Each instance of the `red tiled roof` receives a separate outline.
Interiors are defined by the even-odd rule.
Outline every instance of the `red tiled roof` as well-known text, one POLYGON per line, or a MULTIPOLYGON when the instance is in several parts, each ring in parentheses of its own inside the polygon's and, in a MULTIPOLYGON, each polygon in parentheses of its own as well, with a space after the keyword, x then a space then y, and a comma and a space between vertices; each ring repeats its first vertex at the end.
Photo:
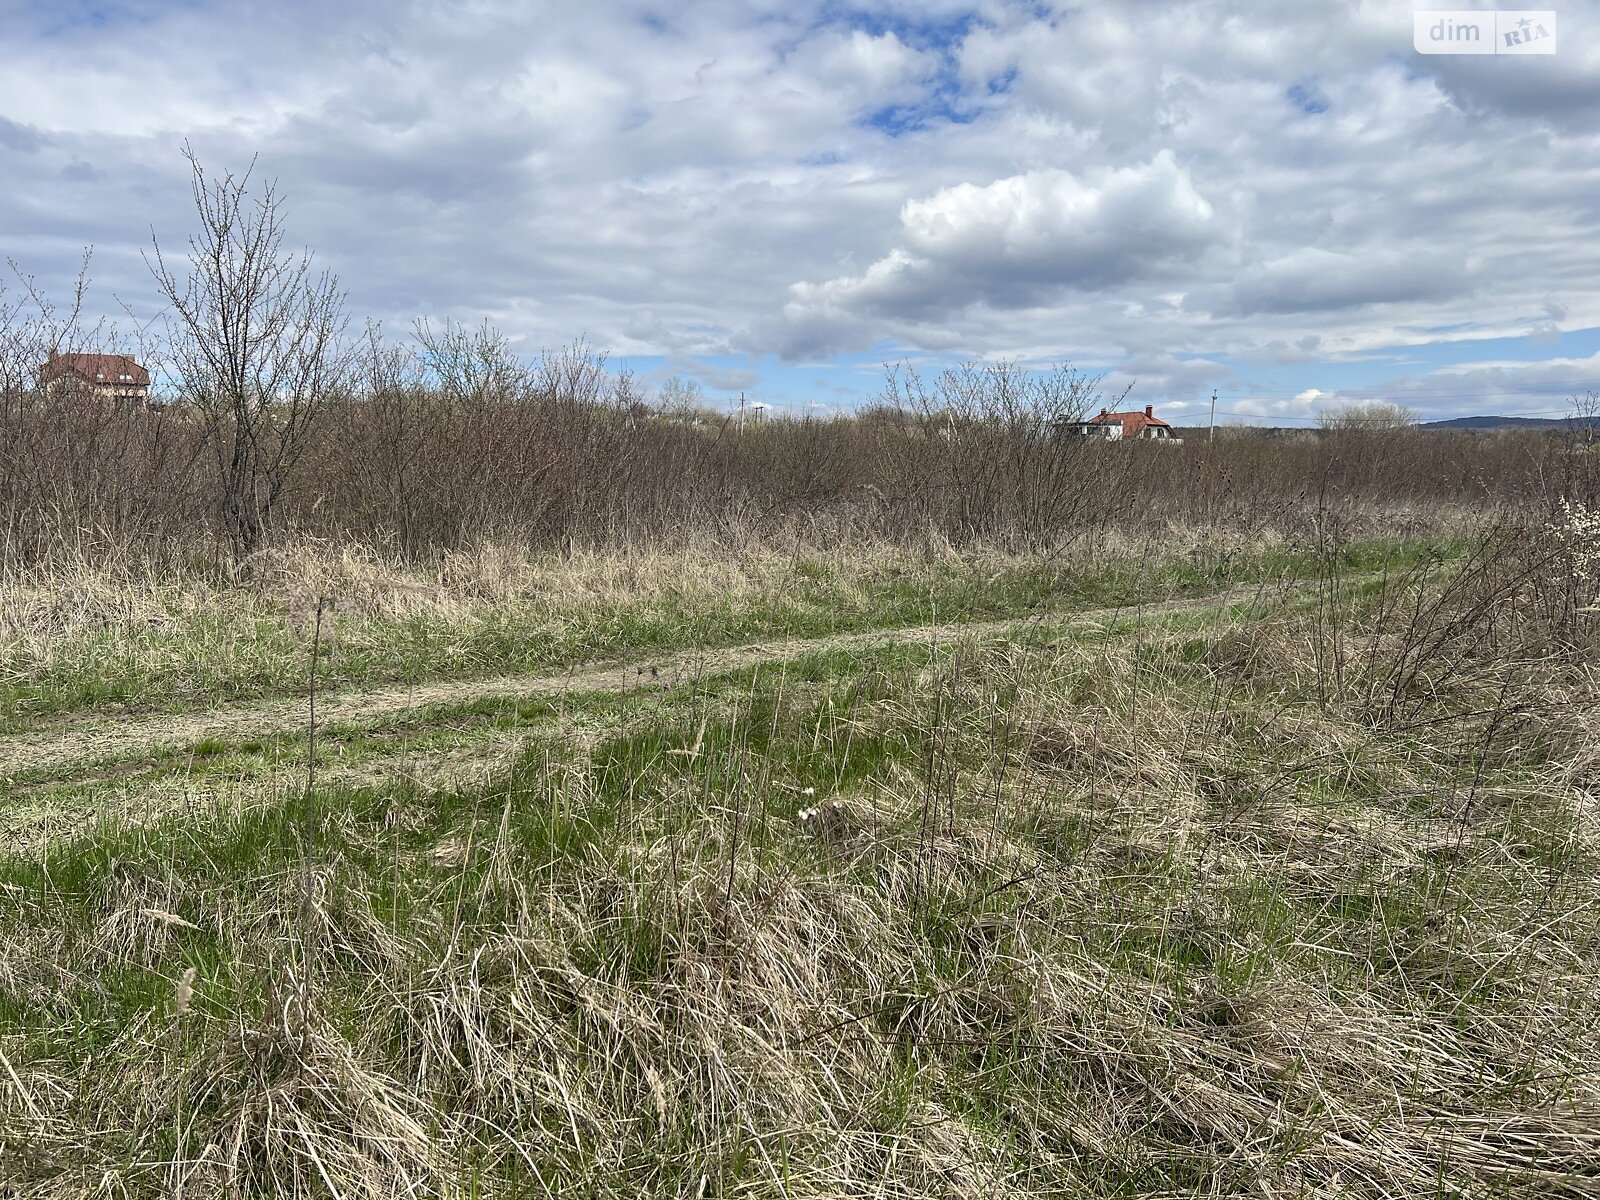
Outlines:
POLYGON ((1146 427, 1171 428, 1168 423, 1158 418, 1147 408, 1144 412, 1117 412, 1102 411, 1098 416, 1090 419, 1090 423, 1099 424, 1120 423, 1122 427, 1122 435, 1125 440, 1139 438, 1146 427))
POLYGON ((47 382, 59 379, 71 372, 89 383, 146 387, 150 384, 149 372, 128 355, 75 353, 71 354, 53 354, 43 370, 43 377, 47 382))

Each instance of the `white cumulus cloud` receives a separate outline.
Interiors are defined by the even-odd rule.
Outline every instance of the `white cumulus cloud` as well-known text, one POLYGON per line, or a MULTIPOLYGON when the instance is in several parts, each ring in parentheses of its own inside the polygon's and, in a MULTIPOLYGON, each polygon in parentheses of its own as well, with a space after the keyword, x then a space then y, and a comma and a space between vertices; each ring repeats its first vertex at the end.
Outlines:
POLYGON ((793 353, 813 353, 831 332, 843 338, 866 322, 930 321, 977 304, 1005 310, 1038 305, 1065 291, 1089 292, 1152 277, 1165 279, 1224 236, 1214 211, 1169 151, 1162 151, 1145 165, 1077 174, 1061 168, 1043 168, 981 184, 963 182, 905 203, 900 214, 897 244, 858 274, 794 284, 783 314, 794 332, 793 353))

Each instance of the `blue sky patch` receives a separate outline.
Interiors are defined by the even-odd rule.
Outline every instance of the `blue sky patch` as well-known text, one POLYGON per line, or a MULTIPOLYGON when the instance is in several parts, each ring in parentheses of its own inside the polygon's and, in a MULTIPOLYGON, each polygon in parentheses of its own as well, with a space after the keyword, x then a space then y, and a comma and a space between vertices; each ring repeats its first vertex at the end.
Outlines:
POLYGON ((1318 89, 1314 80, 1293 84, 1286 92, 1287 98, 1308 115, 1319 115, 1329 110, 1330 102, 1318 89))

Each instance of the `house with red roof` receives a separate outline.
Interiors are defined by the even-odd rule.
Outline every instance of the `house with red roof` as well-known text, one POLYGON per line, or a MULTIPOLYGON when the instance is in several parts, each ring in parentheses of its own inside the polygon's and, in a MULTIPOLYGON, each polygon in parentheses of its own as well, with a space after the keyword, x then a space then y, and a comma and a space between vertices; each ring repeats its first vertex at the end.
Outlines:
POLYGON ((1172 428, 1168 423, 1154 416, 1153 406, 1147 405, 1142 412, 1113 412, 1104 408, 1096 417, 1063 423, 1060 429, 1068 435, 1105 440, 1157 440, 1176 443, 1182 440, 1174 435, 1172 428))
POLYGON ((130 356, 118 354, 71 353, 61 354, 52 352, 47 363, 40 369, 40 378, 47 394, 52 395, 67 391, 76 391, 104 398, 143 403, 149 400, 150 378, 148 371, 130 356))

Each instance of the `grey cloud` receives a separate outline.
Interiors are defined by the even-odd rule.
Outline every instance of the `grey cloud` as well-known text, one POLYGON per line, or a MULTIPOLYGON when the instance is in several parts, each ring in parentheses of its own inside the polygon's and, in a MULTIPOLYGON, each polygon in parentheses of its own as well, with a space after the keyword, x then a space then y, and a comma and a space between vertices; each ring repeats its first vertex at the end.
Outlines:
POLYGON ((1593 92, 1600 74, 1594 0, 1562 10, 1562 53, 1541 61, 1419 60, 1410 51, 1409 9, 1353 2, 1289 8, 1256 0, 1045 6, 1007 0, 839 6, 722 0, 664 10, 651 2, 537 7, 505 0, 447 7, 367 1, 220 10, 216 0, 145 6, 108 28, 0 29, 0 153, 9 179, 0 199, 5 248, 48 281, 71 274, 79 245, 95 243, 101 289, 149 308, 148 281, 137 253, 153 225, 167 244, 180 243, 191 222, 179 142, 190 137, 209 164, 240 166, 256 151, 289 200, 290 234, 342 273, 357 311, 403 325, 417 314, 493 319, 530 349, 585 332, 620 355, 828 357, 840 351, 1126 359, 1141 388, 1204 390, 1205 359, 1231 353, 1282 362, 1349 356, 1467 333, 1517 337, 1600 322, 1600 287, 1588 249, 1600 241, 1593 92), (904 130, 874 128, 867 115, 903 103, 931 115, 904 130), (952 45, 919 31, 936 18, 968 32, 952 45))
POLYGON ((1219 312, 1236 314, 1321 312, 1377 304, 1434 299, 1460 294, 1470 288, 1470 274, 1458 260, 1435 251, 1373 250, 1344 253, 1308 248, 1248 269, 1214 307, 1219 312))
POLYGON ((1143 402, 1159 401, 1192 404, 1208 397, 1212 388, 1224 386, 1235 376, 1234 368, 1202 358, 1183 359, 1170 354, 1146 353, 1132 356, 1107 373, 1101 388, 1106 396, 1116 396, 1131 388, 1130 400, 1136 398, 1143 402))
POLYGON ((746 368, 725 367, 685 357, 673 357, 668 359, 662 370, 663 373, 689 376, 716 390, 731 392, 753 389, 760 381, 759 372, 746 368))
POLYGON ((0 148, 22 154, 34 154, 47 144, 47 140, 36 128, 11 121, 0 115, 0 148))
POLYGON ((1404 405, 1428 420, 1464 413, 1508 413, 1559 417, 1571 413, 1571 398, 1595 389, 1595 379, 1600 376, 1600 353, 1583 359, 1560 359, 1543 362, 1470 365, 1422 377, 1399 376, 1375 386, 1334 390, 1319 397, 1318 404, 1331 407, 1380 399, 1404 405))
POLYGON ((784 312, 793 332, 784 350, 792 356, 808 354, 861 318, 930 320, 979 304, 1006 310, 1040 304, 1062 289, 1092 290, 1116 285, 1163 271, 1197 255, 1221 236, 1211 206, 1198 194, 1171 154, 1163 151, 1146 165, 1080 177, 1060 169, 1037 170, 980 185, 963 183, 906 203, 901 212, 899 244, 860 274, 793 286, 784 312))
POLYGON ((1523 56, 1436 55, 1416 56, 1415 68, 1432 76, 1454 105, 1475 116, 1499 116, 1534 120, 1577 133, 1592 132, 1600 110, 1600 15, 1592 6, 1574 5, 1558 11, 1558 51, 1553 55, 1523 56))

